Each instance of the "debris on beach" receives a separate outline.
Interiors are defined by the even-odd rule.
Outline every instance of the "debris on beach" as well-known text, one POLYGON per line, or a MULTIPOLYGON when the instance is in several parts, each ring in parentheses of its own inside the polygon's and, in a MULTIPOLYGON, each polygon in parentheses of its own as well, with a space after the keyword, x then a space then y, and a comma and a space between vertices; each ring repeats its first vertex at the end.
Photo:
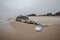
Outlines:
POLYGON ((43 31, 43 29, 45 26, 41 24, 35 22, 29 19, 29 17, 27 16, 19 15, 21 16, 17 16, 16 21, 17 21, 30 24, 36 25, 35 30, 35 31, 40 32, 42 29, 43 31))

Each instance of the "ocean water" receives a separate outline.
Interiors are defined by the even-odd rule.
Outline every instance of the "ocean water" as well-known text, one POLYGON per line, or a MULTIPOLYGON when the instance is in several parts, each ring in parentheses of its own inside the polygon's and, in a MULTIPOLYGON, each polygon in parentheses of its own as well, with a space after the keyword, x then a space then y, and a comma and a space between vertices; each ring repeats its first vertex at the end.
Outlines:
POLYGON ((5 32, 3 31, 15 32, 17 31, 9 24, 11 23, 6 23, 6 21, 10 18, 8 16, 4 15, 6 17, 1 16, 0 19, 0 33, 3 34, 5 32))

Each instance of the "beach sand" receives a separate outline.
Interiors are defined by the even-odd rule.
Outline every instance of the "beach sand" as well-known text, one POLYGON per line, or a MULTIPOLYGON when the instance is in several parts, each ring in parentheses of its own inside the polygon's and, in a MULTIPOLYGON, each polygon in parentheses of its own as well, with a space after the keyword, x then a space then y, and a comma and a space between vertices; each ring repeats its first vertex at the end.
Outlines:
POLYGON ((11 20, 15 20, 16 19, 12 19, 14 18, 7 20, 12 22, 9 22, 5 23, 8 24, 9 23, 15 31, 12 31, 12 29, 4 30, 2 27, 1 30, 4 31, 0 33, 2 34, 0 39, 3 40, 60 40, 60 17, 55 17, 49 16, 51 17, 45 16, 42 16, 38 17, 28 17, 32 20, 33 20, 38 23, 43 24, 52 24, 50 25, 49 26, 44 28, 41 32, 37 32, 33 29, 37 26, 36 25, 24 23, 15 21, 11 21, 11 20), (10 30, 11 30, 11 31, 10 32, 10 30))

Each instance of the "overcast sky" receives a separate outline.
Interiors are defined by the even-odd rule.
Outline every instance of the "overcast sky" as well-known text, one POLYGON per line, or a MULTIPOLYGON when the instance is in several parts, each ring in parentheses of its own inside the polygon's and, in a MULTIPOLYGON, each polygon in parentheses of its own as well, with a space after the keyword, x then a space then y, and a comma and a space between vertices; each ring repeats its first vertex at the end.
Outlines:
POLYGON ((20 15, 19 14, 25 15, 33 13, 38 14, 45 14, 49 12, 55 13, 54 12, 60 11, 60 0, 0 0, 0 16, 5 16, 3 17, 8 16, 20 15))

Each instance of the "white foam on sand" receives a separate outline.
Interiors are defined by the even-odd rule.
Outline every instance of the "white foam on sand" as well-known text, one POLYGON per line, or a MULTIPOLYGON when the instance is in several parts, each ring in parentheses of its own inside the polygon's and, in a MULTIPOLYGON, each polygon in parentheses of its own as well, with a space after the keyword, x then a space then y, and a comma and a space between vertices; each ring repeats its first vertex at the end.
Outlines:
POLYGON ((11 20, 9 21, 5 21, 5 23, 14 22, 16 20, 11 20))

